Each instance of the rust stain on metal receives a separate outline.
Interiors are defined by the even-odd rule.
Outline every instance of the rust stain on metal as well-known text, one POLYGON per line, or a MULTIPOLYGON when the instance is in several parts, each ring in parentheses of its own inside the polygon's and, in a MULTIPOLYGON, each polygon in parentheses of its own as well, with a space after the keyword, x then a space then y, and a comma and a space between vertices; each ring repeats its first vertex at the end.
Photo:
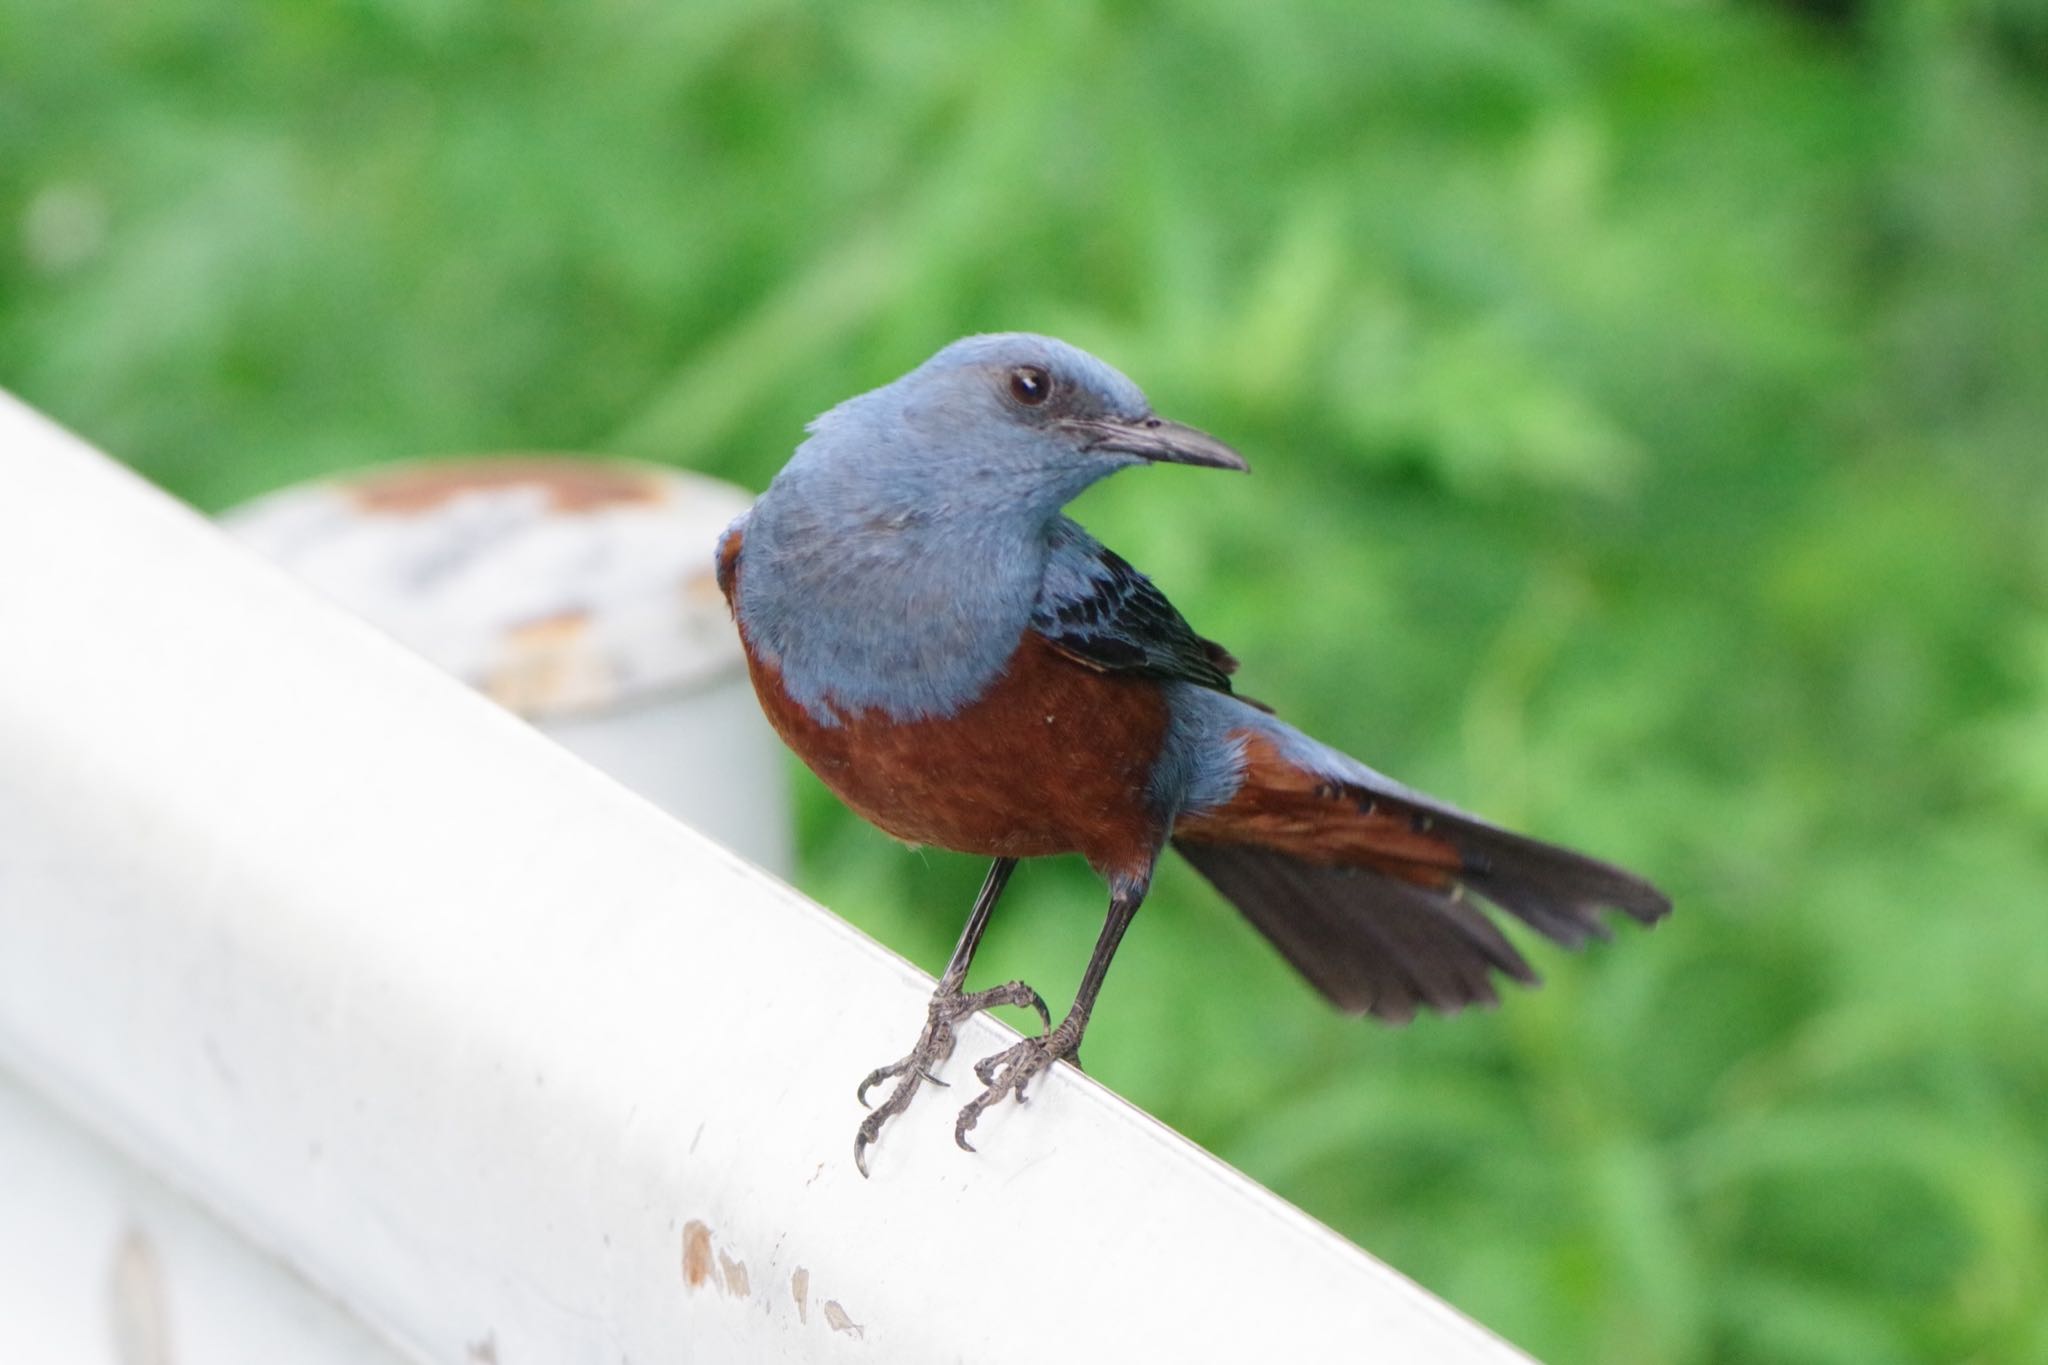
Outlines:
POLYGON ((591 627, 588 611, 568 610, 513 626, 501 637, 502 657, 481 682, 481 691, 510 710, 523 713, 610 693, 614 686, 602 656, 583 645, 591 627))
POLYGON ((799 1266, 793 1272, 791 1278, 791 1292, 798 1311, 800 1323, 808 1323, 808 1298, 809 1274, 806 1268, 799 1266))
POLYGON ((858 1339, 865 1337, 862 1326, 854 1322, 840 1304, 835 1300, 827 1300, 823 1305, 823 1314, 826 1321, 834 1331, 847 1333, 858 1339))
POLYGON ((747 1270, 744 1262, 736 1260, 721 1250, 717 1255, 723 1272, 724 1284, 727 1292, 734 1297, 744 1298, 748 1296, 750 1287, 747 1270))
POLYGON ((710 1230, 706 1224, 698 1220, 691 1220, 684 1225, 682 1241, 682 1275, 686 1286, 692 1289, 700 1288, 710 1276, 713 1266, 710 1230))
POLYGON ((163 1266, 152 1241, 139 1226, 130 1226, 115 1250, 110 1277, 111 1318, 117 1359, 124 1365, 170 1365, 173 1355, 163 1266))
POLYGON ((662 483, 647 472, 603 461, 569 457, 501 456, 477 459, 427 462, 371 472, 341 485, 342 492, 366 512, 391 515, 416 515, 430 512, 466 494, 531 487, 545 494, 551 511, 574 514, 615 506, 654 504, 666 499, 662 483))

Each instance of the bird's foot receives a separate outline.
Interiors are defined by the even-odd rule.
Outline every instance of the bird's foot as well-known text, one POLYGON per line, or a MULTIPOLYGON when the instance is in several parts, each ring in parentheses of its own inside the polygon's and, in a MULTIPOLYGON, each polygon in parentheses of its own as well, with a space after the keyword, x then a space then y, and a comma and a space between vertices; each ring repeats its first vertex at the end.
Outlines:
POLYGON ((1026 1039, 976 1064, 975 1073, 987 1088, 961 1110, 956 1122, 955 1141, 964 1151, 975 1151, 966 1138, 986 1109, 1012 1095, 1020 1105, 1026 1101, 1026 1086, 1058 1061, 1065 1060, 1078 1066, 1079 1029, 1070 1029, 1071 1018, 1039 1039, 1026 1039))
POLYGON ((897 1061, 872 1071, 860 1084, 856 1097, 865 1107, 868 1090, 891 1078, 899 1078, 891 1094, 860 1124, 853 1149, 857 1168, 866 1177, 865 1152, 877 1139, 884 1124, 907 1109, 920 1085, 927 1080, 942 1087, 947 1084, 933 1073, 951 1054, 955 1044, 954 1024, 991 1006, 1006 1005, 1032 1008, 1039 1014, 1044 1030, 1051 1031, 1049 1012, 1036 991, 1021 981, 1014 981, 970 994, 941 989, 930 1000, 927 1023, 910 1053, 897 1061))

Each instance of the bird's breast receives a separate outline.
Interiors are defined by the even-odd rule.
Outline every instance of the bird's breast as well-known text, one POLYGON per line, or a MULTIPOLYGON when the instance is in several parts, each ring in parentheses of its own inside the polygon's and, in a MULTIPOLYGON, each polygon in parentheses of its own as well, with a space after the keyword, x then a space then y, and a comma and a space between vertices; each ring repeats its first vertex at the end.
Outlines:
POLYGON ((1026 857, 1079 851, 1106 875, 1144 875, 1165 828, 1151 800, 1149 785, 1168 730, 1168 704, 1163 689, 1150 679, 1096 672, 1073 661, 1027 630, 992 685, 982 695, 948 715, 900 721, 872 708, 838 712, 836 725, 825 723, 790 695, 775 663, 749 644, 749 669, 764 710, 785 741, 843 801, 874 824, 904 841, 988 856, 1026 857))
POLYGON ((959 519, 926 518, 897 527, 887 511, 822 508, 769 491, 756 506, 733 541, 730 599, 751 648, 775 660, 786 692, 817 715, 826 715, 827 700, 850 711, 877 710, 899 718, 951 713, 984 694, 1004 669, 1037 599, 1047 551, 1042 531, 1017 526, 983 528, 959 519))

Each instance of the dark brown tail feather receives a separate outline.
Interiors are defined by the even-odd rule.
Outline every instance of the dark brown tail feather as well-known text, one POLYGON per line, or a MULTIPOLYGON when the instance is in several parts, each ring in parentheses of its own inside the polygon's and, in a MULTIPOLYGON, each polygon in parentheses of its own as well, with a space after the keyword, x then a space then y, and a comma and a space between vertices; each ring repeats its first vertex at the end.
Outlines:
POLYGON ((1454 842, 1463 861, 1462 886, 1435 890, 1369 868, 1320 865, 1259 844, 1175 840, 1176 849, 1256 926, 1320 992, 1341 1008, 1402 1023, 1421 1006, 1445 1012, 1498 1000, 1490 975, 1495 969, 1531 985, 1538 979, 1521 955, 1460 890, 1475 892, 1568 948, 1608 933, 1598 911, 1613 906, 1648 924, 1668 913, 1671 903, 1649 883, 1616 867, 1465 817, 1439 814, 1432 828, 1454 842))

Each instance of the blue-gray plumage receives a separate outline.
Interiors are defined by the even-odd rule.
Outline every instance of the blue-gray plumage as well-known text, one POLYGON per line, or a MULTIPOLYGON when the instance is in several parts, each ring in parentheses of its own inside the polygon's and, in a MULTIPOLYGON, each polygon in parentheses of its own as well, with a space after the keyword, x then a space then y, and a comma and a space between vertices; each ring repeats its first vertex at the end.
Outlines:
POLYGON ((1650 884, 1615 867, 1508 832, 1394 782, 1233 694, 1231 654, 1195 632, 1151 582, 1061 513, 1066 503, 1100 478, 1140 463, 1167 462, 1243 470, 1242 458, 1210 436, 1154 415, 1139 388, 1106 364, 1052 337, 1008 333, 959 340, 904 377, 826 412, 761 499, 720 540, 719 570, 764 708, 789 744, 854 808, 896 836, 996 859, 912 1053, 864 1082, 900 1078, 890 1097, 860 1128, 855 1160, 952 1049, 955 1022, 995 1002, 1035 1006, 1048 1029, 976 1067, 986 1087, 955 1124, 960 1144, 985 1108, 1060 1059, 1074 1059, 1108 964, 1170 841, 1335 1004, 1390 1019, 1495 1000, 1492 972, 1534 980, 1519 952, 1465 896, 1472 891, 1566 945, 1604 931, 1597 911, 1610 906, 1651 922, 1670 907, 1650 884), (1110 884, 1110 913, 1071 1010, 1056 1029, 1037 994, 1019 982, 966 994, 964 976, 988 916, 1018 857, 1081 852, 1110 884))

